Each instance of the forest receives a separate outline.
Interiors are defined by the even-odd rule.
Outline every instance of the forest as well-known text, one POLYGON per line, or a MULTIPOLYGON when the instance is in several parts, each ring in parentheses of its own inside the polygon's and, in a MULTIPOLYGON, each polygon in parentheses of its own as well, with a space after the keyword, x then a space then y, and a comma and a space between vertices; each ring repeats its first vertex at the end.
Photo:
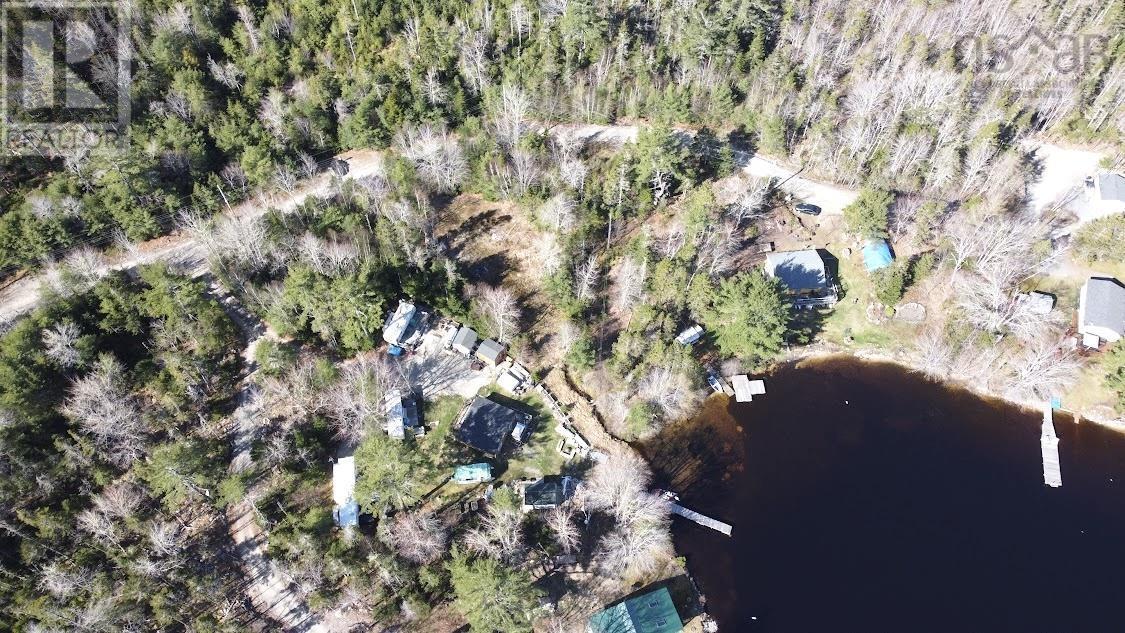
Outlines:
MULTIPOLYGON (((1040 287, 1062 257, 1114 270, 1123 265, 1119 217, 1084 225, 1065 250, 1055 237, 1067 211, 1027 212, 1027 190, 1043 169, 1025 145, 1031 138, 1102 149, 1119 171, 1125 125, 1125 4, 1095 2, 756 0, 486 0, 397 3, 372 0, 127 0, 133 60, 127 150, 0 160, 0 285, 39 280, 37 308, 2 323, 0 358, 0 629, 21 631, 118 630, 239 631, 262 625, 230 527, 246 517, 269 533, 268 553, 304 607, 328 621, 419 630, 571 630, 614 593, 666 576, 675 565, 666 504, 649 490, 649 467, 627 450, 587 469, 579 513, 569 506, 529 517, 505 487, 473 521, 449 526, 419 503, 457 454, 441 435, 402 445, 382 434, 383 397, 404 385, 395 367, 374 354, 387 311, 408 297, 497 339, 538 373, 562 367, 615 440, 639 441, 693 412, 704 395, 706 371, 757 368, 806 343, 870 346, 902 355, 930 376, 980 383, 1016 400, 1041 399, 1085 380, 1116 395, 1117 415, 1125 415, 1125 343, 1090 364, 1056 345, 1067 324, 1029 311, 1018 295, 1040 287), (779 281, 762 273, 759 254, 781 232, 840 252, 842 297, 835 314, 794 312, 779 281), (753 154, 858 193, 829 237, 783 215, 793 201, 776 180, 743 173, 753 154), (355 533, 335 528, 326 486, 337 446, 355 443, 363 509, 378 525, 355 533), (849 268, 844 252, 884 238, 902 254, 894 265, 871 275, 849 268), (127 266, 161 243, 198 245, 207 275, 175 262, 127 266), (573 554, 598 572, 589 581, 553 586, 537 562, 573 554), (893 323, 894 308, 910 299, 944 309, 921 329, 893 323), (673 341, 690 322, 710 333, 698 350, 673 341)), ((96 55, 88 70, 92 81, 108 81, 96 55)), ((446 415, 439 400, 425 414, 446 415)))

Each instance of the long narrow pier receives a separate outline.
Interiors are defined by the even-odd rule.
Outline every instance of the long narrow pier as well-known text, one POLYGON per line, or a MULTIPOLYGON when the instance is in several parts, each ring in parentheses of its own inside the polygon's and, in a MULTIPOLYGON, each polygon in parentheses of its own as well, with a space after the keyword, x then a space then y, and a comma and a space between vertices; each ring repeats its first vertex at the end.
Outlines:
POLYGON ((712 529, 729 536, 731 536, 732 526, 689 509, 683 507, 673 502, 670 502, 671 511, 675 514, 712 529))
POLYGON ((1053 408, 1048 404, 1044 408, 1041 438, 1041 444, 1043 464, 1043 475, 1045 484, 1052 487, 1062 487, 1062 482, 1060 462, 1058 447, 1059 441, 1053 425, 1053 408))

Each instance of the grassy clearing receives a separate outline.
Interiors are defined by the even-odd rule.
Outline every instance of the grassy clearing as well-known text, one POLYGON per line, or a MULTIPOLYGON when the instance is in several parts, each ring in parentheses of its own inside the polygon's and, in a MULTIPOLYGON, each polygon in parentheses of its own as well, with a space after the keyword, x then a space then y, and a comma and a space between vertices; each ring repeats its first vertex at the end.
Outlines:
POLYGON ((889 351, 914 338, 916 326, 890 320, 877 324, 867 320, 868 305, 875 300, 875 290, 872 280, 855 256, 845 257, 841 252, 839 263, 839 280, 844 290, 844 297, 825 317, 822 331, 819 338, 827 342, 846 347, 866 347, 889 351))

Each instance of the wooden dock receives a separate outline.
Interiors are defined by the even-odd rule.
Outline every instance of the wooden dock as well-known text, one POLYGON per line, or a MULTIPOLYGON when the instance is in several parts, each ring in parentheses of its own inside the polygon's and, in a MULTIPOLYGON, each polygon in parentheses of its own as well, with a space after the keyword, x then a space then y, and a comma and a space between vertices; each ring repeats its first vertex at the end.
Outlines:
POLYGON ((689 509, 683 507, 671 501, 670 505, 672 513, 729 536, 731 536, 732 526, 689 509))
POLYGON ((1044 483, 1051 487, 1062 487, 1062 482, 1060 460, 1058 451, 1059 439, 1056 434, 1053 424, 1053 410, 1050 404, 1046 404, 1044 410, 1041 437, 1041 447, 1042 451, 1044 483))

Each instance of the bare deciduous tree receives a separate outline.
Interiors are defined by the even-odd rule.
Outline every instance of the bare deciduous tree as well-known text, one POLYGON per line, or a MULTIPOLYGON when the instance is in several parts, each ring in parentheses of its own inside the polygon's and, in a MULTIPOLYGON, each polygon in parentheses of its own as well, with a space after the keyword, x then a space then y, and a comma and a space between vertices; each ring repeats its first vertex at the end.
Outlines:
POLYGON ((649 402, 658 407, 666 420, 676 420, 686 416, 698 402, 698 391, 693 389, 689 379, 682 373, 667 367, 655 367, 640 382, 638 386, 638 397, 649 402))
POLYGON ((656 573, 672 558, 674 550, 666 522, 664 525, 641 525, 619 526, 599 543, 600 549, 599 562, 611 573, 631 578, 647 577, 656 573))
POLYGON ((575 298, 580 302, 592 301, 599 272, 599 268, 596 254, 591 254, 586 260, 575 268, 574 279, 574 290, 575 298))
POLYGON ((464 157, 459 144, 445 129, 427 125, 403 129, 396 137, 396 147, 401 154, 413 164, 421 180, 439 192, 448 193, 456 190, 468 173, 468 164, 464 157))
POLYGON ((647 274, 647 261, 639 261, 633 257, 627 257, 619 265, 616 270, 615 290, 613 295, 612 308, 615 312, 623 313, 631 310, 641 300, 644 290, 647 274))
POLYGON ((507 84, 502 87, 499 100, 494 106, 493 123, 497 132, 499 142, 506 148, 514 148, 518 145, 519 141, 529 128, 532 107, 530 97, 518 86, 507 84))
POLYGON ((386 417, 385 398, 390 393, 404 390, 406 386, 405 380, 397 369, 380 357, 362 356, 344 365, 338 382, 323 395, 324 408, 332 413, 332 425, 339 439, 347 441, 359 441, 373 425, 382 422, 386 417))
POLYGON ((494 503, 488 506, 488 510, 482 518, 478 526, 468 531, 465 536, 465 544, 472 551, 491 556, 505 563, 510 563, 523 554, 525 548, 522 530, 522 514, 519 509, 502 504, 494 503))
POLYGON ((549 511, 546 515, 546 522, 559 546, 565 554, 571 554, 577 550, 581 541, 581 533, 574 520, 574 512, 570 506, 559 506, 549 511))
POLYGON ((78 366, 81 362, 81 355, 77 345, 81 335, 81 330, 77 325, 69 321, 57 323, 53 328, 43 329, 42 336, 46 355, 61 367, 70 368, 78 366))
POLYGON ((498 341, 505 342, 510 334, 516 329, 520 315, 520 311, 514 295, 507 289, 502 286, 491 286, 480 284, 474 288, 473 304, 479 314, 489 323, 493 333, 498 341))
POLYGON ((122 365, 111 356, 102 355, 90 373, 74 382, 69 396, 61 410, 68 417, 76 421, 82 431, 92 436, 98 445, 108 450, 112 461, 121 464, 129 464, 143 455, 145 429, 142 420, 139 406, 134 396, 128 392, 122 365))
POLYGON ((397 514, 387 530, 386 538, 399 555, 415 564, 427 564, 439 558, 445 552, 448 536, 446 528, 433 514, 416 511, 414 512, 402 512, 397 514))
POLYGON ((573 198, 562 192, 553 196, 541 205, 538 211, 538 216, 541 222, 550 226, 557 232, 561 234, 569 233, 573 228, 576 222, 576 204, 573 198))

